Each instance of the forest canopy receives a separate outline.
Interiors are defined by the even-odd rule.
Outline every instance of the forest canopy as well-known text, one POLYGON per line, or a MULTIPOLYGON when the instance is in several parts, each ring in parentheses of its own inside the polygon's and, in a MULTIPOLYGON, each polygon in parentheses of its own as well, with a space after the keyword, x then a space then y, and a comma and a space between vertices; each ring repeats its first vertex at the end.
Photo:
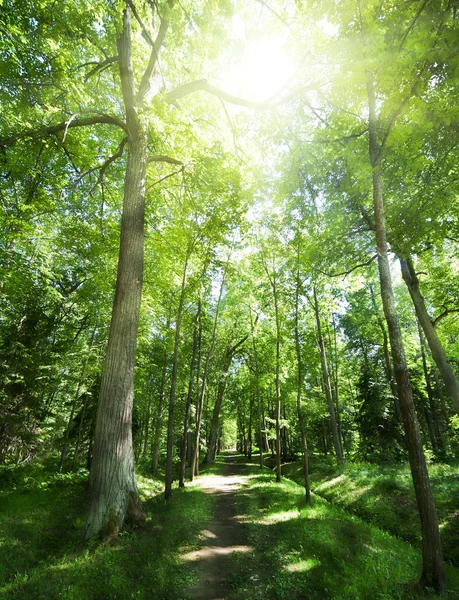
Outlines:
POLYGON ((136 0, 90 1, 2 0, 0 56, 0 465, 6 469, 49 461, 58 473, 81 472, 89 476, 90 498, 85 537, 114 534, 127 522, 141 523, 145 520, 135 469, 155 474, 164 467, 165 499, 199 473, 200 463, 213 464, 218 450, 235 447, 250 459, 256 451, 261 462, 271 453, 277 481, 281 482, 282 464, 303 457, 306 501, 310 502, 309 457, 332 455, 338 463, 410 464, 422 529, 423 584, 443 591, 445 584, 439 529, 427 464, 457 462, 459 451, 459 263, 457 258, 459 177, 458 62, 459 17, 455 3, 444 0, 306 2, 301 0, 136 0))

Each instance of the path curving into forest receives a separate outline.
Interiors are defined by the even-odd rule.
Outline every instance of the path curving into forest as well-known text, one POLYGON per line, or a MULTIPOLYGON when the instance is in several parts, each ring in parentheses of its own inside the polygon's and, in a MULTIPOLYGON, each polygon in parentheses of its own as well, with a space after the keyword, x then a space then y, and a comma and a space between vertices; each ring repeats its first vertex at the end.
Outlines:
POLYGON ((184 562, 195 562, 198 567, 198 582, 186 592, 189 598, 199 600, 224 600, 230 598, 231 592, 228 583, 232 565, 232 560, 236 553, 246 553, 252 551, 251 547, 246 544, 245 533, 241 515, 237 515, 235 496, 237 491, 242 487, 248 487, 247 476, 242 475, 245 466, 232 461, 232 456, 226 456, 225 461, 225 470, 223 475, 206 475, 199 478, 198 486, 207 494, 212 494, 216 496, 216 505, 213 518, 201 532, 203 543, 200 549, 181 555, 184 562))

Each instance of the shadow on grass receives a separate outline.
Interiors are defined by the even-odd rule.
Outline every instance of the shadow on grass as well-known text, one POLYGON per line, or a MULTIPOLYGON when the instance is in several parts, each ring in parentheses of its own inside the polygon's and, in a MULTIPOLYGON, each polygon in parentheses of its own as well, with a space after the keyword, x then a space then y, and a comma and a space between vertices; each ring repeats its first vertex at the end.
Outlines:
MULTIPOLYGON (((255 549, 249 556, 234 558, 233 599, 288 599, 292 600, 347 599, 352 600, 397 599, 412 600, 422 597, 414 584, 419 579, 421 563, 419 553, 407 544, 316 497, 311 507, 305 506, 302 489, 291 482, 276 484, 270 474, 251 478, 251 491, 242 490, 237 493, 238 512, 248 515, 246 523, 248 542, 255 549)), ((453 589, 448 597, 459 597, 453 589)))
POLYGON ((28 494, 12 493, 10 500, 3 498, 3 502, 16 501, 14 513, 8 516, 0 557, 4 579, 0 583, 0 596, 5 599, 45 599, 63 598, 67 600, 137 599, 182 600, 187 597, 184 591, 194 579, 195 566, 181 563, 179 556, 184 546, 191 547, 197 543, 202 525, 210 516, 214 499, 197 488, 176 489, 172 502, 166 503, 161 494, 144 503, 148 523, 141 529, 123 531, 113 546, 93 543, 82 544, 82 529, 72 529, 72 519, 83 514, 84 491, 80 488, 80 495, 73 496, 70 491, 65 495, 51 494, 50 490, 34 491, 28 494))

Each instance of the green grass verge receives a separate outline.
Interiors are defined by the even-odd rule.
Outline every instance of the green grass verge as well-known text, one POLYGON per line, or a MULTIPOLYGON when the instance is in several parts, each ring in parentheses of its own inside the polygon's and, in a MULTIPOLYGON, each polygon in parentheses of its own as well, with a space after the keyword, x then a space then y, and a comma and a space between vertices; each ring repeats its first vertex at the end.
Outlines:
POLYGON ((0 595, 1 599, 34 600, 45 599, 85 600, 130 599, 181 600, 187 597, 183 590, 196 578, 196 567, 180 561, 181 547, 196 545, 203 525, 212 515, 214 499, 192 485, 182 490, 175 489, 172 502, 166 503, 162 496, 163 483, 139 475, 139 485, 145 501, 147 523, 144 528, 134 530, 128 528, 122 532, 114 545, 82 542, 83 520, 86 507, 85 482, 87 474, 68 475, 39 477, 30 476, 0 493, 0 595))
MULTIPOLYGON (((400 537, 418 547, 422 544, 419 520, 409 465, 381 466, 364 463, 347 463, 339 467, 333 459, 327 460, 313 457, 311 461, 311 488, 319 495, 349 510, 382 529, 400 537)), ((457 465, 439 464, 431 464, 428 469, 438 514, 445 560, 459 567, 459 469, 457 465)), ((303 483, 302 465, 299 461, 282 466, 283 474, 301 484, 303 483)))
MULTIPOLYGON (((248 487, 241 488, 237 494, 237 510, 244 519, 249 543, 255 549, 249 554, 242 554, 234 556, 234 567, 232 583, 234 600, 256 599, 315 600, 323 599, 344 600, 417 600, 423 595, 415 585, 420 576, 421 562, 420 553, 410 545, 317 496, 313 497, 312 507, 305 506, 303 489, 294 482, 284 478, 281 484, 276 484, 271 473, 250 476, 248 487)), ((448 598, 459 598, 459 572, 449 566, 447 575, 449 587, 448 598)), ((432 592, 426 596, 432 599, 439 597, 432 592)))

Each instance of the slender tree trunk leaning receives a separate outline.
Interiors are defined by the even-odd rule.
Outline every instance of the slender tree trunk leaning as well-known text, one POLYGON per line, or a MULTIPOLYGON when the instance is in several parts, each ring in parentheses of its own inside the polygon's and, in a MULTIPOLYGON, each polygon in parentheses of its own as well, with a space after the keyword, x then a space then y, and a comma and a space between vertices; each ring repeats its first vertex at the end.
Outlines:
POLYGON ((200 440, 200 433, 202 417, 207 381, 211 359, 215 347, 218 318, 226 273, 226 269, 223 275, 218 298, 214 320, 211 343, 206 358, 203 374, 197 410, 196 428, 195 437, 194 448, 191 467, 190 480, 193 481, 198 468, 198 463, 200 440))
MULTIPOLYGON (((445 577, 437 514, 433 498, 415 410, 398 315, 393 291, 388 254, 383 197, 383 186, 381 165, 383 146, 378 145, 378 122, 376 110, 376 97, 372 74, 367 72, 367 84, 369 115, 369 156, 372 169, 373 201, 381 295, 385 317, 387 322, 402 417, 416 498, 421 522, 422 542, 422 559, 423 563, 421 584, 435 589, 441 592, 445 591, 445 577)), ((383 139, 387 139, 388 131, 383 139)))
POLYGON ((134 388, 134 371, 138 325, 142 289, 144 248, 145 181, 146 177, 147 151, 145 124, 140 116, 134 93, 134 79, 132 66, 130 10, 126 7, 124 14, 123 31, 118 40, 119 65, 128 131, 128 158, 124 186, 124 198, 121 225, 118 269, 115 296, 112 313, 107 351, 103 372, 94 439, 94 447, 90 480, 91 495, 89 513, 86 524, 86 537, 89 538, 101 532, 107 535, 116 535, 127 518, 137 521, 145 520, 139 497, 134 468, 134 458, 132 444, 132 415, 134 388))
MULTIPOLYGON (((309 456, 308 451, 306 426, 301 404, 302 389, 304 376, 303 369, 303 364, 301 354, 301 345, 299 333, 299 300, 300 284, 299 267, 297 270, 295 294, 295 344, 297 359, 297 391, 296 402, 303 456, 303 468, 306 503, 310 504, 311 500, 311 496, 309 470, 309 456)), ((299 264, 299 255, 298 262, 299 264)))
POLYGON ((418 279, 411 258, 400 259, 403 278, 407 286, 414 305, 417 317, 423 330, 433 358, 443 379, 446 390, 452 401, 455 411, 459 416, 459 382, 452 368, 445 351, 437 334, 435 327, 430 318, 426 308, 424 299, 420 292, 418 279))
POLYGON ((318 341, 325 394, 329 411, 333 442, 337 458, 339 462, 343 462, 342 447, 340 441, 336 418, 330 379, 327 362, 324 339, 322 332, 319 310, 317 295, 315 285, 313 288, 314 307, 317 329, 318 341))
POLYGON ((193 388, 194 372, 198 348, 198 333, 201 310, 201 300, 199 300, 195 320, 193 334, 193 339, 192 354, 190 368, 190 373, 185 410, 184 427, 180 451, 180 464, 179 487, 185 487, 185 476, 186 466, 189 420, 193 388))
POLYGON ((186 287, 187 271, 190 252, 188 248, 184 267, 176 322, 174 348, 171 377, 171 384, 169 406, 167 436, 166 471, 165 480, 165 499, 167 500, 172 497, 173 466, 173 433, 174 419, 175 397, 178 368, 178 354, 179 350, 181 325, 186 287))

